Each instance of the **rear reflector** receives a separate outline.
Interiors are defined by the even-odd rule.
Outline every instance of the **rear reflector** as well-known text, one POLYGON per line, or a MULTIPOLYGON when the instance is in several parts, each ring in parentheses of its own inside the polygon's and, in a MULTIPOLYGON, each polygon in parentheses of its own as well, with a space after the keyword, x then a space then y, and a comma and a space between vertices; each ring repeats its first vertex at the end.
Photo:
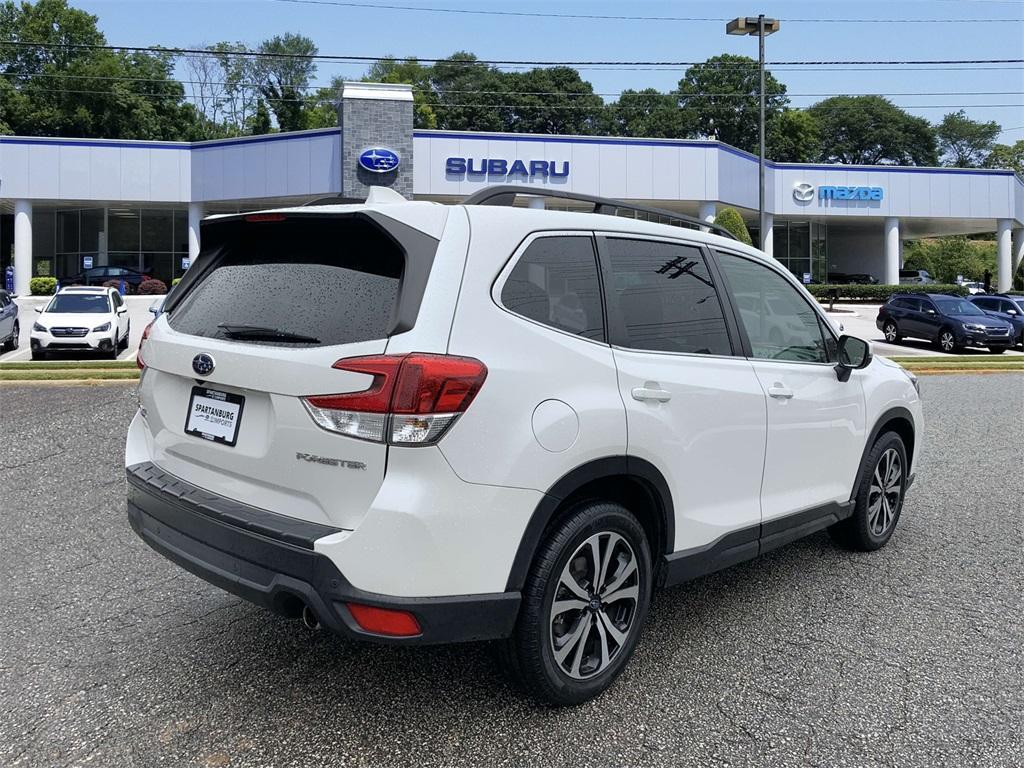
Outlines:
POLYGON ((359 627, 365 631, 373 634, 396 637, 411 637, 421 635, 420 625, 414 615, 409 612, 386 609, 355 603, 348 603, 347 607, 359 627))
POLYGON ((367 374, 373 377, 368 389, 350 393, 309 396, 302 400, 316 423, 325 429, 362 439, 408 445, 428 445, 436 442, 472 402, 486 378, 487 370, 483 363, 473 358, 416 353, 402 356, 386 355, 341 359, 332 366, 336 369, 367 374))

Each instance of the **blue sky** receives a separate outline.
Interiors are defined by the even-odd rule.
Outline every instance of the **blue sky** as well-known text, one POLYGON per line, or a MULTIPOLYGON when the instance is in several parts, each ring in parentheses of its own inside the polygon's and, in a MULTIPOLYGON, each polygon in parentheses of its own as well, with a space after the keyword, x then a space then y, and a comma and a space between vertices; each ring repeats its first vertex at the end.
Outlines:
MULTIPOLYGON (((188 47, 225 40, 255 43, 288 30, 310 36, 325 54, 442 57, 463 48, 483 59, 574 60, 650 60, 699 61, 723 52, 757 56, 756 39, 725 36, 723 19, 762 12, 783 20, 780 32, 768 39, 767 60, 871 60, 1024 58, 1024 3, 1017 0, 921 0, 906 2, 699 2, 572 0, 362 0, 369 3, 438 8, 572 14, 707 17, 717 21, 636 21, 493 16, 331 6, 272 0, 72 0, 73 5, 99 16, 100 27, 112 44, 188 47), (802 22, 797 19, 943 19, 966 23, 884 23, 802 22), (969 19, 1008 20, 1001 23, 975 23, 969 19)), ((775 74, 787 85, 793 106, 805 106, 832 94, 882 93, 910 111, 937 122, 946 113, 963 107, 973 119, 996 120, 1006 130, 999 139, 1006 144, 1024 137, 1024 70, 1020 66, 998 69, 872 68, 776 69, 775 74)), ((581 69, 582 75, 609 101, 624 88, 673 88, 683 69, 621 70, 581 69)), ((325 83, 334 75, 358 78, 366 68, 362 65, 320 63, 317 78, 325 83)))

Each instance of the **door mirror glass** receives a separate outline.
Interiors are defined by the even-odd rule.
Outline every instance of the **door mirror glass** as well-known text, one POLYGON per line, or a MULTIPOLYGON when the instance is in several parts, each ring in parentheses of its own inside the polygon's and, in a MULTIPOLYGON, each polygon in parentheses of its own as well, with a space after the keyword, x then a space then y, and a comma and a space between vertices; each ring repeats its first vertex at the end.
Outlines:
POLYGON ((836 369, 840 381, 846 381, 849 377, 851 371, 862 369, 868 366, 872 359, 870 344, 866 341, 856 337, 842 335, 838 342, 838 362, 836 369))

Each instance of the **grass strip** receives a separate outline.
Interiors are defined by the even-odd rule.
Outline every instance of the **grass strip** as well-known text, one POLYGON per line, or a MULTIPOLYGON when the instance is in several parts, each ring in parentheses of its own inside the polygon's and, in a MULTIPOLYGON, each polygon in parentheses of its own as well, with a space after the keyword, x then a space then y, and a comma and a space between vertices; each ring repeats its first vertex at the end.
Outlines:
POLYGON ((110 380, 130 380, 139 378, 139 370, 92 370, 70 369, 68 370, 0 370, 0 381, 37 381, 110 380))
POLYGON ((89 361, 72 360, 66 361, 51 361, 0 362, 0 371, 7 370, 50 370, 85 369, 95 370, 124 369, 138 368, 134 359, 123 361, 119 360, 89 361))
POLYGON ((1003 355, 944 355, 942 356, 905 356, 887 357, 892 361, 902 364, 907 363, 930 362, 940 363, 953 362, 1006 362, 1019 361, 1024 362, 1024 357, 1009 356, 1003 355))

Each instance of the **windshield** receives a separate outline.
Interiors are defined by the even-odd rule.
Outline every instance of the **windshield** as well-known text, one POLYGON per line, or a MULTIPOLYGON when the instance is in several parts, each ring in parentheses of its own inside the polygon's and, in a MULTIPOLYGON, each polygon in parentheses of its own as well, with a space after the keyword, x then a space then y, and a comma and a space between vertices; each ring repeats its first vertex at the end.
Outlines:
POLYGON ((76 314, 88 314, 93 313, 97 314, 110 313, 109 298, 104 294, 80 294, 68 293, 56 295, 45 311, 49 313, 76 314))
POLYGON ((984 312, 972 303, 965 300, 950 298, 934 299, 934 300, 943 314, 950 315, 984 315, 984 312))

